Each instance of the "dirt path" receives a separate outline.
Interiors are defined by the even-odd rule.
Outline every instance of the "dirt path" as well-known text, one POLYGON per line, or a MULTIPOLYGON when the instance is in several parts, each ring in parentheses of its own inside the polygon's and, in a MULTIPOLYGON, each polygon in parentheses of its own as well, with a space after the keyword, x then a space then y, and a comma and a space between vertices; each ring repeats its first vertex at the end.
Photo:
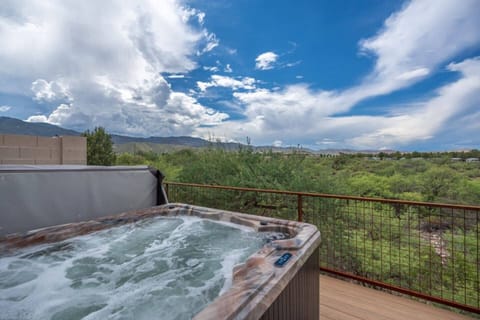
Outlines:
POLYGON ((445 241, 442 237, 442 233, 440 232, 421 232, 421 237, 425 240, 431 243, 437 255, 441 256, 442 265, 446 265, 447 261, 450 256, 450 254, 447 249, 447 245, 445 241))

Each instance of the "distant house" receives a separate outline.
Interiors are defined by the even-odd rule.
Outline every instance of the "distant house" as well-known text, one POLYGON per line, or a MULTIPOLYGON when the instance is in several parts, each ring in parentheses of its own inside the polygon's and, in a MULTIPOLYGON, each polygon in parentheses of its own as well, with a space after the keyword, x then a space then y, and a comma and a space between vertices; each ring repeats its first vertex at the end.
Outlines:
POLYGON ((463 159, 461 158, 451 158, 451 161, 456 162, 463 161, 463 159))
POLYGON ((468 163, 475 162, 479 162, 480 160, 479 158, 467 158, 465 161, 468 163))
POLYGON ((332 158, 333 157, 337 157, 341 154, 337 153, 329 153, 331 152, 324 153, 323 152, 319 153, 319 156, 322 157, 332 158))

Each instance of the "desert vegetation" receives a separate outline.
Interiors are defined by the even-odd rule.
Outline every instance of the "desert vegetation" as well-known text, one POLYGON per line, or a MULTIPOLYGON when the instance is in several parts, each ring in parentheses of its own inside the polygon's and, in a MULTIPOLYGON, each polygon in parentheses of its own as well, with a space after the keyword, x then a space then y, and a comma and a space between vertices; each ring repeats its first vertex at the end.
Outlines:
POLYGON ((363 155, 342 155, 335 157, 322 157, 299 153, 253 152, 247 148, 235 152, 212 148, 200 150, 186 149, 169 153, 159 154, 151 152, 124 153, 117 155, 116 164, 123 165, 148 164, 161 170, 169 181, 286 190, 372 197, 458 204, 480 204, 480 162, 452 161, 453 156, 447 153, 435 156, 426 152, 425 157, 412 156, 406 157, 400 155, 388 159, 363 155))

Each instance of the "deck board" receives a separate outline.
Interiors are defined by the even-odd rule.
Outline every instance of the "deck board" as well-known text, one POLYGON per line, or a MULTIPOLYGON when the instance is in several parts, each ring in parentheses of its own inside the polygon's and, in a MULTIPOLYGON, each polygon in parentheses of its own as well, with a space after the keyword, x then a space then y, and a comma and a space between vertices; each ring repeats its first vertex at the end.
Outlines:
POLYGON ((320 278, 320 319, 351 320, 359 319, 364 320, 376 319, 395 320, 402 320, 406 319, 411 320, 436 319, 441 320, 465 320, 470 318, 459 314, 430 305, 399 296, 394 295, 330 277, 322 275, 320 278))

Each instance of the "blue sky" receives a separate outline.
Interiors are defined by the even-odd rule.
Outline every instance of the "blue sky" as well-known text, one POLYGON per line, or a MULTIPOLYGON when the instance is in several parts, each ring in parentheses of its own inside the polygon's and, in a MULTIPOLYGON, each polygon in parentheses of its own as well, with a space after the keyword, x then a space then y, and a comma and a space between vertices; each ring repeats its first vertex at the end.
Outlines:
POLYGON ((103 125, 109 132, 138 136, 170 136, 187 135, 245 143, 247 135, 255 145, 295 146, 299 144, 315 149, 337 148, 419 150, 423 151, 480 148, 480 2, 476 0, 348 1, 266 1, 148 0, 132 2, 111 0, 74 2, 47 0, 6 1, 0 6, 0 116, 9 116, 33 122, 46 122, 81 131, 103 125))

